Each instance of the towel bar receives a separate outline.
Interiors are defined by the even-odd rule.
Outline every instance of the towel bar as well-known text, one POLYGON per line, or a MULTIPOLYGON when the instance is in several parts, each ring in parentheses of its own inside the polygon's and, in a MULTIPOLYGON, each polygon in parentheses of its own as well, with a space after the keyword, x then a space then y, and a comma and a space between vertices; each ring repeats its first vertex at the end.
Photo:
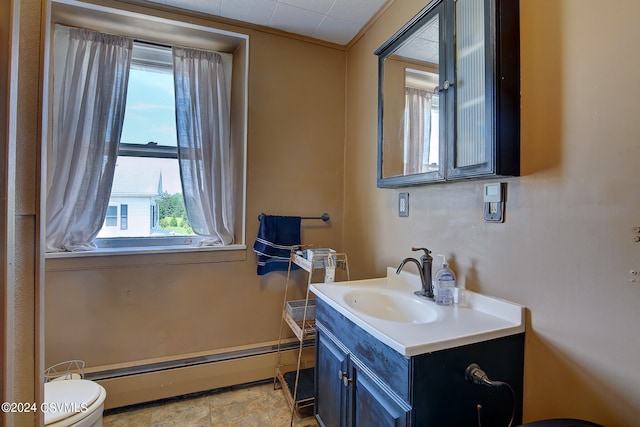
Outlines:
MULTIPOLYGON (((301 219, 320 219, 325 222, 326 222, 330 220, 330 216, 328 213, 324 213, 320 216, 312 217, 301 217, 301 219)), ((258 220, 259 220, 263 219, 261 218, 266 214, 262 213, 258 216, 258 220)))

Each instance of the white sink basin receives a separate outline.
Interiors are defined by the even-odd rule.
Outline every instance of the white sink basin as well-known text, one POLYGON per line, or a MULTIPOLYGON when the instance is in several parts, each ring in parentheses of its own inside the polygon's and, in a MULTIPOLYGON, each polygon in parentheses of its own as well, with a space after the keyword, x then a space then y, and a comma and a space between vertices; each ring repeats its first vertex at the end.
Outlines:
POLYGON ((420 276, 403 271, 399 276, 395 272, 396 268, 388 267, 386 277, 354 281, 312 284, 310 289, 320 301, 324 302, 361 328, 398 352, 406 356, 412 356, 493 339, 524 332, 525 328, 524 307, 510 302, 468 291, 465 292, 464 303, 452 306, 439 306, 430 300, 414 295, 414 291, 421 290, 420 276))
POLYGON ((411 294, 407 294, 396 291, 385 289, 359 289, 346 292, 343 298, 347 305, 353 309, 365 315, 395 322, 410 323, 426 323, 435 321, 437 318, 437 313, 426 301, 422 301, 411 294))

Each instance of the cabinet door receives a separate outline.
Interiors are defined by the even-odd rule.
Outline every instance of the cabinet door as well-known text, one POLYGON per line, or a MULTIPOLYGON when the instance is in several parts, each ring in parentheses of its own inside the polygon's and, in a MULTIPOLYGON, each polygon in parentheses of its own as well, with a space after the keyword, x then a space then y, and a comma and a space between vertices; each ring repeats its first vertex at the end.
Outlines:
POLYGON ((329 427, 346 426, 348 390, 343 381, 347 372, 347 353, 342 349, 323 332, 321 326, 317 328, 316 352, 315 409, 316 416, 321 425, 329 427))
POLYGON ((353 402, 352 415, 349 425, 360 427, 396 427, 409 425, 410 410, 408 406, 404 407, 383 390, 381 384, 368 375, 362 370, 355 366, 352 369, 353 402))
POLYGON ((454 140, 449 144, 447 178, 454 179, 496 175, 519 175, 519 62, 518 29, 510 28, 509 20, 518 20, 517 2, 498 0, 455 0, 451 16, 455 17, 451 25, 455 30, 455 63, 451 69, 455 74, 455 127, 451 129, 454 140))
POLYGON ((458 0, 453 5, 453 12, 456 42, 455 47, 455 64, 451 71, 455 73, 455 128, 453 132, 455 139, 449 147, 449 165, 448 174, 450 178, 461 177, 493 171, 492 151, 493 131, 491 110, 492 102, 490 81, 486 78, 492 74, 491 62, 487 56, 487 49, 485 25, 485 0, 458 0))

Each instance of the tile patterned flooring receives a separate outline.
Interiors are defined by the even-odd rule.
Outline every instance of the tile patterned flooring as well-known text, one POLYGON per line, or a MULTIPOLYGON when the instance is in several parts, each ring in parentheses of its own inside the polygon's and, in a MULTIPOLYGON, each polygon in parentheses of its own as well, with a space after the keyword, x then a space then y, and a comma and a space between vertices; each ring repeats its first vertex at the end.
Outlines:
MULTIPOLYGON (((290 425, 290 410, 282 389, 274 390, 273 382, 263 384, 235 387, 198 394, 194 396, 179 397, 115 410, 107 410, 103 422, 103 427, 126 427, 130 426, 169 427, 175 426, 184 427, 286 427, 290 425)), ((293 420, 293 427, 319 426, 313 417, 301 419, 295 416, 293 420)))

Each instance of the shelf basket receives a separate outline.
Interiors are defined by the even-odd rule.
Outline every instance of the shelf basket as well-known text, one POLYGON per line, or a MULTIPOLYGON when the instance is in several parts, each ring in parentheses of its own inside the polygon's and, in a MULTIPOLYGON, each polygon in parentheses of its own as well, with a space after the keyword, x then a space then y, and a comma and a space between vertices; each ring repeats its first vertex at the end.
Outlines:
MULTIPOLYGON (((306 301, 304 300, 294 300, 286 302, 286 310, 289 315, 297 322, 302 322, 303 319, 306 301)), ((314 320, 316 316, 316 299, 310 299, 307 306, 306 321, 314 320)))

